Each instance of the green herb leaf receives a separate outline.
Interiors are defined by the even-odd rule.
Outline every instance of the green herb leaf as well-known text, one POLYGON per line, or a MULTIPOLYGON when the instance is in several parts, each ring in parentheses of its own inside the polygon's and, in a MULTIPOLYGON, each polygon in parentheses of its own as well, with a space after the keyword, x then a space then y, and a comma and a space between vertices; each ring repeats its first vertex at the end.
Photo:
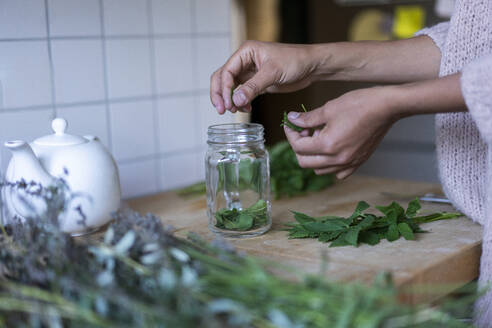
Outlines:
POLYGON ((370 231, 361 231, 359 235, 359 242, 364 243, 371 245, 375 245, 379 243, 380 242, 380 238, 378 234, 370 231))
POLYGON ((398 230, 403 237, 407 240, 414 240, 415 238, 413 231, 407 223, 406 223, 403 222, 398 224, 398 230))
POLYGON ((298 126, 292 123, 288 120, 288 116, 287 112, 284 112, 283 117, 283 118, 282 122, 280 126, 286 126, 295 131, 300 132, 304 130, 304 128, 298 126))
POLYGON ((410 218, 414 217, 421 208, 421 206, 418 198, 416 198, 416 199, 410 202, 406 211, 406 216, 410 218))
POLYGON ((345 240, 350 244, 354 246, 357 246, 358 242, 358 239, 361 228, 359 227, 352 227, 346 232, 345 236, 345 240))
POLYGON ((398 228, 396 224, 392 223, 389 227, 386 235, 386 239, 391 242, 392 242, 398 239, 400 235, 398 228))
POLYGON ((330 245, 329 247, 336 247, 347 246, 351 244, 346 240, 346 233, 341 233, 330 245))

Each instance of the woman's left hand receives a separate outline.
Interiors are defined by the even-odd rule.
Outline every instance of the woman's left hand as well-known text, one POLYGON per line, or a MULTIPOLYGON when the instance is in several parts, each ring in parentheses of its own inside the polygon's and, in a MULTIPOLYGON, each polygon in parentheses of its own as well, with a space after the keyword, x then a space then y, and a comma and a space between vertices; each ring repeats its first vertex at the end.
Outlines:
POLYGON ((296 153, 300 167, 314 169, 316 174, 336 173, 337 178, 344 179, 353 173, 361 164, 367 160, 374 151, 391 126, 398 118, 392 111, 389 87, 375 87, 367 89, 361 89, 349 92, 336 99, 330 101, 321 107, 306 113, 290 112, 288 116, 290 121, 296 125, 306 129, 301 132, 297 132, 285 126, 285 133, 293 149, 296 153), (314 132, 310 136, 310 130, 314 132))

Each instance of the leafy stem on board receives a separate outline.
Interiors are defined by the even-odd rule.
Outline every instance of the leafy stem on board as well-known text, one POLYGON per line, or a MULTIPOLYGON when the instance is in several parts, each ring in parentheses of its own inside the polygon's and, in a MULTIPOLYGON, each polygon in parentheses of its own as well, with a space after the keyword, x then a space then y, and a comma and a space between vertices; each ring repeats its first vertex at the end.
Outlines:
POLYGON ((394 202, 387 206, 374 206, 384 215, 378 216, 365 212, 370 206, 367 202, 363 201, 358 203, 352 215, 346 218, 335 216, 312 217, 306 214, 293 211, 294 217, 297 223, 286 223, 289 239, 304 238, 316 238, 322 242, 330 242, 330 247, 345 246, 349 245, 356 246, 360 243, 365 243, 371 245, 376 245, 383 239, 393 242, 401 237, 401 236, 407 240, 415 240, 415 233, 420 233, 427 232, 420 228, 419 224, 441 220, 452 219, 463 215, 459 213, 445 213, 447 212, 435 213, 424 216, 416 216, 421 207, 419 200, 416 199, 410 202, 406 211, 398 203, 394 202))

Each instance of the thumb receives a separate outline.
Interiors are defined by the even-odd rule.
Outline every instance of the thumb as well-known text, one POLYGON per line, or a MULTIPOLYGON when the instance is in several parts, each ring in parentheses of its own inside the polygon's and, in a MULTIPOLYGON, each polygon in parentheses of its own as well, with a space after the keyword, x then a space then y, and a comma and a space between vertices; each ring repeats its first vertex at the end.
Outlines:
POLYGON ((305 128, 312 128, 323 125, 325 120, 324 117, 323 108, 319 108, 308 112, 289 112, 288 117, 289 121, 298 126, 305 128))
POLYGON ((235 106, 242 107, 250 103, 254 98, 260 94, 267 88, 273 84, 275 80, 275 74, 268 70, 264 69, 258 71, 253 77, 244 83, 237 89, 233 92, 233 101, 235 106))

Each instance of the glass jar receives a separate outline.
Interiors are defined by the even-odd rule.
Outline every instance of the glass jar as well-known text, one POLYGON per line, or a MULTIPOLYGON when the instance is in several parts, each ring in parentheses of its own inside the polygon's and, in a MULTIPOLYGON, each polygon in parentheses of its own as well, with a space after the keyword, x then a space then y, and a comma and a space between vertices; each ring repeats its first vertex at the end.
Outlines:
POLYGON ((212 125, 208 129, 208 149, 205 160, 206 168, 207 212, 209 219, 209 227, 212 232, 227 237, 251 237, 265 233, 271 227, 270 183, 269 156, 264 144, 263 126, 259 124, 247 123, 233 123, 229 124, 212 125))

